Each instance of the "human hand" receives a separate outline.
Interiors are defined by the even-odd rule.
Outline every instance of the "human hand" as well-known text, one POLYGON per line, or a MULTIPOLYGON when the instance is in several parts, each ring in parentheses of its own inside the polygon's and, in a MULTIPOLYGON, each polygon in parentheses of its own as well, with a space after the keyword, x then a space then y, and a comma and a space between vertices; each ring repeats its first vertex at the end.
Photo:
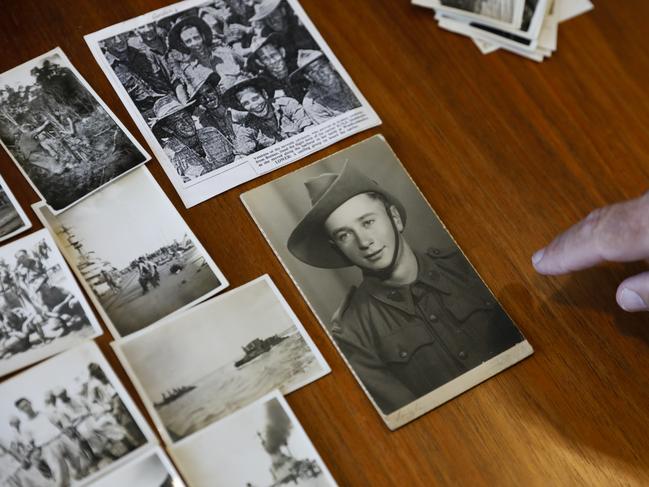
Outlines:
MULTIPOLYGON (((535 253, 532 258, 534 266, 539 273, 549 275, 559 275, 588 268, 603 262, 628 262, 649 259, 649 192, 641 197, 595 210, 584 219, 557 237, 546 247, 535 253)), ((617 290, 616 298, 619 305, 626 311, 649 311, 649 272, 645 272, 622 281, 617 290)))

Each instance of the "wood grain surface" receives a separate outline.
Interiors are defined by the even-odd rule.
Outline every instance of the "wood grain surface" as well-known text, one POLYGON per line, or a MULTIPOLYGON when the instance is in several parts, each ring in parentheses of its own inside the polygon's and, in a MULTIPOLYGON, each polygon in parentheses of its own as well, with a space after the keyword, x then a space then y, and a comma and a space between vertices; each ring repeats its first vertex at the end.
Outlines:
MULTIPOLYGON (((438 29, 431 12, 411 5, 408 0, 302 0, 304 8, 383 121, 383 125, 186 210, 156 160, 147 166, 234 287, 269 272, 332 367, 332 374, 290 395, 288 400, 340 486, 517 485, 649 485, 649 316, 626 314, 616 307, 614 295, 618 282, 645 265, 607 266, 561 278, 540 277, 531 268, 530 255, 557 233, 598 206, 641 194, 649 185, 649 50, 645 48, 649 1, 599 2, 593 12, 561 25, 558 52, 542 65, 501 52, 483 57, 470 40, 438 29), (532 357, 393 433, 384 426, 238 199, 241 193, 361 140, 373 133, 383 133, 465 252, 537 351, 532 357)), ((82 36, 171 3, 153 0, 3 0, 0 18, 0 72, 60 45, 81 73, 144 145, 143 139, 86 46, 82 36)), ((38 199, 4 151, 0 155, 1 172, 24 207, 38 199)), ((109 345, 108 333, 99 340, 102 349, 135 396, 109 345)), ((41 227, 29 208, 35 228, 41 227)))

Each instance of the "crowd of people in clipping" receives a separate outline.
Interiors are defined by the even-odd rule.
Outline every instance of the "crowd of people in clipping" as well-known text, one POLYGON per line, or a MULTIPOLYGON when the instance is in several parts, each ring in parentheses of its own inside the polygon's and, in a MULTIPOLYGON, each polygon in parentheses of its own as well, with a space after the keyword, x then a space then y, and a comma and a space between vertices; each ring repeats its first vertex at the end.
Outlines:
POLYGON ((231 163, 236 159, 259 151, 360 106, 360 102, 285 0, 213 0, 196 7, 105 40, 100 46, 113 71, 159 142, 180 176, 187 182, 231 163))
POLYGON ((0 259, 0 359, 5 359, 48 343, 55 339, 90 325, 81 303, 73 293, 56 283, 62 271, 59 263, 50 264, 51 250, 47 242, 42 241, 30 252, 24 248, 15 253, 15 265, 9 265, 6 260, 0 259))
POLYGON ((10 487, 39 486, 69 486, 73 481, 82 479, 145 443, 143 435, 114 388, 98 364, 90 363, 87 369, 87 374, 78 391, 71 391, 61 386, 45 392, 43 400, 45 406, 39 411, 35 406, 35 402, 27 397, 20 397, 13 402, 17 413, 9 418, 12 434, 11 438, 0 438, 0 457, 10 457, 15 468, 4 480, 10 487))

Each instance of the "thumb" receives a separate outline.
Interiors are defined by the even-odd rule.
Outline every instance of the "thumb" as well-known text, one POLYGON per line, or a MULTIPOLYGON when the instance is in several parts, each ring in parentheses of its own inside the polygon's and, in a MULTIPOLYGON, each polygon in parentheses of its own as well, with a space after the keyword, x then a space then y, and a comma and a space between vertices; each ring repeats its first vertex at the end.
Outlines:
POLYGON ((632 312, 645 311, 649 311, 649 272, 645 272, 629 278, 622 282, 618 288, 616 297, 619 305, 626 311, 632 312))

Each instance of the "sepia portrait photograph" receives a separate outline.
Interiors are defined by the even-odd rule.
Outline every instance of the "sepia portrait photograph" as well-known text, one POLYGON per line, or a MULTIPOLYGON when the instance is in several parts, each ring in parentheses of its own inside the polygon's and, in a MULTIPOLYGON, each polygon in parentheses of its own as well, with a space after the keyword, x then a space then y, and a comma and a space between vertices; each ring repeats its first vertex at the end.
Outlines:
POLYGON ((154 441, 153 434, 95 344, 89 343, 59 355, 7 381, 0 385, 0 486, 58 486, 63 487, 85 485, 111 468, 126 462, 149 441, 154 441))
POLYGON ((51 232, 58 246, 93 301, 105 322, 115 337, 125 336, 205 299, 226 287, 228 282, 146 168, 139 168, 59 216, 54 215, 42 204, 33 206, 36 214, 51 232))
POLYGON ((0 377, 79 344, 102 334, 102 330, 84 296, 47 230, 40 230, 0 248, 0 377))
POLYGON ((6 182, 0 174, 0 242, 7 240, 27 230, 32 227, 31 222, 11 191, 6 182))
POLYGON ((64 210, 108 183, 149 160, 149 156, 75 69, 63 52, 58 48, 0 75, 0 142, 39 195, 57 213, 64 210))
POLYGON ((92 487, 186 487, 173 465, 162 449, 158 445, 145 452, 131 462, 93 482, 92 487))
POLYGON ((295 0, 263 0, 252 2, 237 0, 192 0, 179 3, 89 35, 86 39, 94 55, 145 136, 186 205, 190 206, 325 147, 342 139, 381 122, 295 0))
POLYGON ((375 136, 311 165, 243 194, 241 199, 388 426, 393 429, 400 426, 483 381, 530 354, 532 349, 456 244, 382 136, 375 136))
POLYGON ((520 28, 523 16, 526 0, 413 0, 413 3, 420 6, 432 8, 439 12, 451 15, 460 16, 473 20, 480 21, 485 21, 492 25, 516 29, 520 28))
POLYGON ((233 486, 258 487, 292 486, 299 487, 337 487, 336 483, 296 417, 283 397, 278 392, 268 395, 236 413, 181 441, 170 449, 172 457, 191 486, 198 487, 229 487, 233 486))
POLYGON ((330 368, 270 278, 266 275, 145 330, 114 343, 113 347, 166 441, 175 442, 234 412, 275 389, 287 394, 306 385, 330 372, 330 368))

